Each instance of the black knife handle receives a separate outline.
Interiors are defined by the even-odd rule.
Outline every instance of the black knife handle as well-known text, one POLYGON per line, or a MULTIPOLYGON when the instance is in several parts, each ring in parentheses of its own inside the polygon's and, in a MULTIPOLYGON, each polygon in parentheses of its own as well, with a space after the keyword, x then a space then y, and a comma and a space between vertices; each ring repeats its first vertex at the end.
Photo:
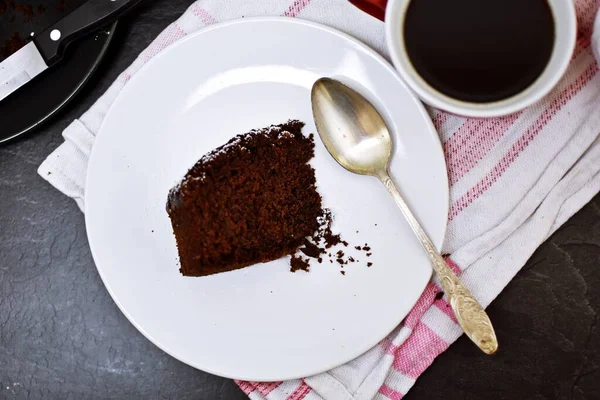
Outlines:
POLYGON ((99 28, 115 21, 138 4, 142 0, 89 0, 55 24, 39 34, 35 36, 33 40, 48 66, 52 65, 61 59, 65 49, 69 43, 81 37, 91 33, 99 28))

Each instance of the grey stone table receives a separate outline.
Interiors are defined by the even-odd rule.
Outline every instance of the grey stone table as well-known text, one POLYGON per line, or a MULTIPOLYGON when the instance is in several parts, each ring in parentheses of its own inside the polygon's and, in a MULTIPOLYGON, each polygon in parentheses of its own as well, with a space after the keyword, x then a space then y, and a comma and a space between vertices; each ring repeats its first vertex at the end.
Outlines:
MULTIPOLYGON (((77 99, 56 118, 35 133, 0 147, 0 399, 245 399, 244 395, 232 381, 209 375, 178 362, 147 341, 122 315, 107 293, 97 273, 87 243, 83 216, 74 203, 53 189, 35 173, 44 157, 61 143, 61 131, 92 104, 117 76, 162 29, 184 11, 190 0, 157 0, 146 3, 139 12, 123 21, 108 55, 99 72, 77 99)), ((514 280, 488 309, 501 343, 501 351, 493 357, 484 357, 463 337, 435 361, 405 398, 413 399, 600 399, 600 337, 597 314, 600 309, 600 197, 596 197, 537 251, 514 280)))

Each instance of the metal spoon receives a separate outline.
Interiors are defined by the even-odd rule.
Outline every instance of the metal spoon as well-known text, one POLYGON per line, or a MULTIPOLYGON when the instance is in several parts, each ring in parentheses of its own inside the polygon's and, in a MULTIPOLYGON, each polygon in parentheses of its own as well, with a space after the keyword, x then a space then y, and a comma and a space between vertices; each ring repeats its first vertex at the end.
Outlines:
POLYGON ((492 354, 498 349, 498 342, 491 322, 485 311, 470 292, 459 280, 446 263, 405 202, 390 177, 388 171, 392 150, 392 139, 387 127, 381 116, 371 103, 357 92, 335 80, 323 77, 315 83, 311 92, 313 114, 318 132, 328 151, 341 166, 354 173, 375 176, 382 182, 401 210, 425 251, 440 281, 460 325, 471 340, 486 354, 492 354))

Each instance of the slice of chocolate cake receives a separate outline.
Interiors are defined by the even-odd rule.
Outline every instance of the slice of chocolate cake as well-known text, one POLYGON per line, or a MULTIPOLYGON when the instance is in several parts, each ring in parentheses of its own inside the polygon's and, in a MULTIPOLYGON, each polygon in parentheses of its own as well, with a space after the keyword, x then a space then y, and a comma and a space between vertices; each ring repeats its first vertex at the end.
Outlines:
POLYGON ((314 138, 312 134, 306 138, 301 132, 304 123, 294 120, 281 125, 276 125, 237 136, 224 145, 206 154, 190 169, 181 182, 168 193, 167 208, 175 235, 181 264, 181 274, 188 276, 204 276, 245 267, 257 263, 270 261, 295 252, 304 243, 304 238, 312 235, 319 227, 318 218, 321 212, 321 198, 317 191, 314 170, 308 163, 314 154, 314 138))

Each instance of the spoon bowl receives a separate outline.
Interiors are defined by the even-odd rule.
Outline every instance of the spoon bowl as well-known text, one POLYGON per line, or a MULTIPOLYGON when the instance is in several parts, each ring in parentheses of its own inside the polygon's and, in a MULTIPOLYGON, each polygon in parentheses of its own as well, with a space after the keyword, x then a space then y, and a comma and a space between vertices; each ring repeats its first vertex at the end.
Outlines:
POLYGON ((313 86, 311 94, 313 112, 318 132, 327 149, 341 166, 355 173, 369 175, 377 175, 382 171, 386 171, 392 154, 392 140, 388 129, 380 114, 367 99, 357 92, 337 81, 329 78, 320 78, 313 86))

